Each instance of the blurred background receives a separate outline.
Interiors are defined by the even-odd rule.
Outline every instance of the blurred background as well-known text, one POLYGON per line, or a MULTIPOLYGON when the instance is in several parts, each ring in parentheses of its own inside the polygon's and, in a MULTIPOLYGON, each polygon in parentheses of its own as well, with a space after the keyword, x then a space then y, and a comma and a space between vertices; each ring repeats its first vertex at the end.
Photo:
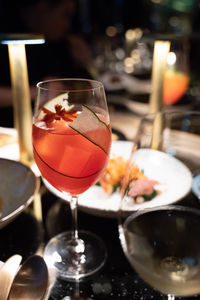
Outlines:
MULTIPOLYGON (((148 112, 148 103, 151 90, 151 77, 154 40, 171 40, 171 50, 167 61, 168 67, 164 84, 164 108, 169 109, 173 108, 184 109, 199 109, 200 93, 199 89, 200 73, 200 1, 196 0, 87 0, 21 0, 17 1, 11 0, 0 0, 0 34, 17 33, 35 33, 44 35, 46 42, 42 45, 26 45, 26 51, 31 95, 32 101, 35 96, 35 84, 41 80, 58 77, 81 77, 97 79, 104 83, 111 112, 115 112, 118 118, 117 112, 126 110, 137 115, 142 115, 148 112)), ((6 45, 0 45, 0 59, 1 63, 0 82, 0 126, 12 126, 12 97, 10 91, 10 78, 8 50, 6 45)))

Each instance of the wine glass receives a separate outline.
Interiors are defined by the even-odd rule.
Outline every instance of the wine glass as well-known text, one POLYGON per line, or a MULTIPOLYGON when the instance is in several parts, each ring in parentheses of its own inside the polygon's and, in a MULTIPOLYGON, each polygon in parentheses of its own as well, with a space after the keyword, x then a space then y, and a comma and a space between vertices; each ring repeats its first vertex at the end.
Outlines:
POLYGON ((50 189, 57 191, 62 193, 62 198, 70 201, 70 205, 72 216, 72 231, 61 233, 50 240, 46 246, 44 252, 44 257, 48 265, 55 267, 58 272, 58 276, 64 279, 72 280, 76 280, 92 274, 98 270, 104 265, 106 258, 106 250, 103 241, 97 236, 90 232, 78 230, 77 217, 78 195, 82 193, 94 185, 101 175, 107 165, 111 143, 111 132, 108 109, 103 85, 99 82, 85 79, 56 79, 41 82, 37 84, 37 94, 33 122, 33 146, 34 158, 44 181, 50 189))
POLYGON ((200 263, 200 249, 197 242, 199 233, 195 227, 200 220, 198 211, 182 208, 177 208, 170 205, 184 198, 192 191, 200 198, 199 186, 200 170, 200 112, 191 111, 183 112, 165 112, 144 116, 141 120, 134 138, 132 152, 127 164, 126 171, 122 182, 121 195, 122 199, 119 210, 119 236, 125 254, 133 267, 145 281, 162 293, 169 294, 168 299, 174 299, 174 295, 181 296, 193 295, 200 292, 198 277, 200 273, 199 269, 200 263), (162 183, 164 188, 162 191, 162 183), (190 236, 193 226, 194 228, 190 236))
POLYGON ((139 128, 135 137, 135 143, 137 144, 137 148, 150 148, 162 151, 178 159, 184 163, 190 170, 195 177, 200 171, 200 151, 199 153, 200 145, 200 112, 196 111, 164 111, 156 114, 150 114, 143 117, 140 121, 139 128))
POLYGON ((192 296, 200 293, 200 244, 198 240, 200 233, 200 212, 199 210, 181 206, 170 205, 166 206, 160 206, 152 208, 142 209, 128 216, 120 228, 120 234, 122 247, 127 258, 131 265, 144 281, 154 288, 167 296, 167 299, 175 299, 175 296, 192 296))
POLYGON ((177 103, 184 95, 188 89, 190 78, 189 72, 189 68, 188 47, 187 40, 179 39, 171 39, 171 47, 167 57, 167 67, 164 75, 163 96, 163 100, 166 107, 177 103))

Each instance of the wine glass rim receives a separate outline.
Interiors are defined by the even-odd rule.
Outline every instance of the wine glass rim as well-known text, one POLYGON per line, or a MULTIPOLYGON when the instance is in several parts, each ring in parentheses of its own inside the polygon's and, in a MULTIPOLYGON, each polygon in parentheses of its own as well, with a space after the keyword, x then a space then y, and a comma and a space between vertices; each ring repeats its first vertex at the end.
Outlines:
POLYGON ((152 207, 142 208, 127 217, 124 223, 125 223, 129 222, 127 220, 131 218, 132 220, 136 218, 141 215, 148 213, 164 210, 163 211, 171 210, 172 211, 181 211, 193 213, 199 216, 200 218, 200 211, 196 208, 187 206, 175 205, 158 205, 160 206, 152 207))
POLYGON ((38 82, 36 85, 36 87, 42 90, 65 92, 84 92, 97 90, 104 87, 102 83, 102 82, 96 80, 83 78, 54 78, 56 79, 51 79, 38 82), (89 88, 76 89, 60 88, 53 88, 43 87, 42 85, 55 82, 71 82, 69 81, 77 82, 75 81, 79 81, 91 83, 95 84, 96 86, 89 88))

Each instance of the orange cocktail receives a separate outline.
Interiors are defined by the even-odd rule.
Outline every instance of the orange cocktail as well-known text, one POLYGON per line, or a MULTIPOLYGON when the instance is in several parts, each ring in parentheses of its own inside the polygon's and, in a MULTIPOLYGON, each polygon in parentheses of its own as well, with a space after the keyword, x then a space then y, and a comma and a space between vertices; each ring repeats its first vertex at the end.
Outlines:
MULTIPOLYGON (((90 126, 87 131, 81 132, 72 126, 74 121, 69 122, 62 118, 53 118, 50 123, 45 114, 45 117, 33 125, 33 148, 35 161, 43 177, 58 190, 70 193, 76 195, 85 191, 94 184, 96 183, 103 171, 107 163, 111 140, 111 136, 109 124, 104 123, 101 119, 101 116, 96 116, 95 119, 96 123, 95 128, 91 129, 90 126)), ((76 112, 76 118, 77 116, 79 112, 76 112)), ((84 114, 85 110, 81 113, 84 114)))
POLYGON ((166 105, 170 105, 175 103, 180 100, 180 99, 185 93, 188 87, 189 81, 189 76, 186 74, 182 72, 180 72, 168 70, 169 71, 166 71, 164 78, 164 83, 163 98, 164 102, 166 105))
POLYGON ((111 144, 111 133, 109 113, 106 98, 105 91, 102 83, 94 80, 75 78, 58 78, 37 83, 37 94, 33 119, 33 150, 35 161, 39 169, 44 180, 44 184, 57 196, 70 203, 70 208, 72 220, 72 229, 62 232, 50 239, 45 247, 43 256, 49 265, 57 270, 57 277, 61 277, 65 280, 78 280, 83 277, 88 276, 98 271, 104 264, 107 257, 106 248, 101 238, 94 234, 86 230, 78 230, 78 201, 79 195, 86 191, 96 183, 106 167, 108 160, 111 144))

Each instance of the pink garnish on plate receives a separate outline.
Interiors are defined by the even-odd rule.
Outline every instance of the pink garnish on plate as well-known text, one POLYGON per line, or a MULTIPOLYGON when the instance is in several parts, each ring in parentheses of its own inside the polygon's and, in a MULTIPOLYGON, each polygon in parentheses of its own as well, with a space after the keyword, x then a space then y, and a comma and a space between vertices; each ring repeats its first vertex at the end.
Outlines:
POLYGON ((140 179, 131 181, 129 185, 130 189, 128 193, 128 196, 135 197, 141 195, 148 195, 152 194, 154 190, 154 186, 158 184, 159 184, 159 182, 155 180, 147 179, 149 178, 143 178, 145 179, 140 179))

